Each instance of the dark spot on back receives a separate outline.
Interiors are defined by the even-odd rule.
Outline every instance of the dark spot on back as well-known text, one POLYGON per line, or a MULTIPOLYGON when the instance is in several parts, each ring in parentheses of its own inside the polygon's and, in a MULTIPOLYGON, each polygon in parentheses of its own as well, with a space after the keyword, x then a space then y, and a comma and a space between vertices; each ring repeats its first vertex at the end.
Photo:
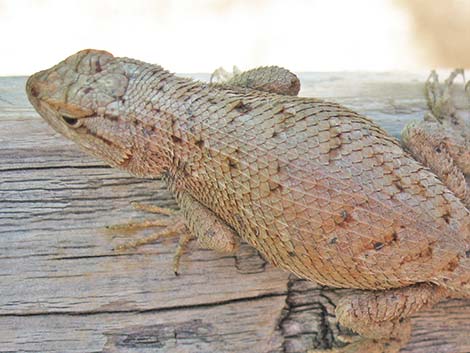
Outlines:
POLYGON ((228 164, 231 169, 237 169, 238 167, 237 162, 233 160, 230 158, 228 158, 228 164))
POLYGON ((339 217, 335 217, 335 222, 340 226, 345 226, 345 223, 351 222, 353 219, 353 218, 349 213, 347 210, 341 210, 339 213, 339 217))
POLYGON ((377 242, 375 243, 374 244, 374 249, 378 251, 378 250, 382 249, 385 245, 385 244, 381 242, 377 242))
POLYGON ((399 191, 403 191, 404 189, 400 182, 398 180, 394 180, 393 183, 399 191))
POLYGON ((145 137, 149 137, 152 136, 153 129, 152 128, 148 126, 144 126, 144 127, 142 131, 145 137))
POLYGON ((239 101, 235 107, 236 110, 241 113, 246 113, 252 110, 252 108, 248 105, 243 102, 244 101, 239 101))
POLYGON ((450 214, 447 210, 446 213, 442 216, 446 223, 449 224, 450 222, 450 214))
POLYGON ((204 140, 200 139, 201 140, 196 140, 195 143, 196 146, 200 148, 202 148, 204 145, 204 140))
POLYGON ((234 215, 234 217, 238 224, 240 228, 243 228, 244 227, 244 223, 243 219, 240 215, 240 213, 239 215, 238 213, 234 215))
POLYGON ((468 250, 465 252, 465 256, 468 258, 470 258, 470 250, 468 250))
POLYGON ((235 121, 236 117, 237 116, 232 116, 228 118, 227 123, 230 124, 231 124, 235 121))
POLYGON ((336 244, 338 239, 336 238, 338 237, 333 237, 335 238, 330 239, 329 244, 336 244))
POLYGON ((93 91, 93 88, 91 87, 87 87, 84 89, 84 93, 87 94, 93 91))
POLYGON ((182 141, 183 140, 179 137, 174 135, 171 135, 171 138, 174 143, 181 143, 182 141))
POLYGON ((433 252, 433 248, 430 246, 428 246, 425 250, 420 253, 421 258, 422 257, 426 257, 427 258, 432 257, 433 252))
POLYGON ((268 180, 269 187, 270 191, 274 191, 279 190, 280 192, 283 188, 282 185, 274 181, 270 180, 268 180))
POLYGON ((385 236, 384 240, 385 240, 386 245, 388 245, 392 243, 397 241, 398 239, 398 235, 396 231, 395 230, 385 236))
MULTIPOLYGON (((117 116, 110 115, 106 115, 106 118, 107 120, 115 122, 119 120, 119 117, 117 116)), ((136 121, 136 120, 132 121, 134 122, 134 126, 136 121)))
POLYGON ((446 268, 447 271, 452 272, 458 267, 459 263, 459 256, 457 256, 457 257, 451 260, 448 264, 446 268))
POLYGON ((173 130, 175 130, 175 128, 178 122, 177 121, 176 117, 172 115, 171 118, 171 125, 173 130))

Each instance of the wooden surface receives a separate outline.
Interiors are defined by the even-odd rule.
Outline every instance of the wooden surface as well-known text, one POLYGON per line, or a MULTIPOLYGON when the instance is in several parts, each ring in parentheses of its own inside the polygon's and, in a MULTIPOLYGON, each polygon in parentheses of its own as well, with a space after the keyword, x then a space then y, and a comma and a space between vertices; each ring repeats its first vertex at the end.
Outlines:
MULTIPOLYGON (((104 226, 149 217, 129 206, 133 200, 175 208, 175 203, 160 181, 137 179, 105 166, 100 162, 84 155, 75 146, 52 131, 33 110, 23 93, 25 78, 0 78, 0 352, 7 352, 262 352, 304 352, 308 348, 334 345, 338 329, 334 317, 334 304, 344 290, 324 288, 291 276, 265 263, 253 249, 244 245, 237 256, 225 256, 191 246, 191 252, 183 257, 180 277, 173 276, 171 263, 177 240, 168 240, 134 250, 118 251, 112 250, 118 245, 135 238, 136 234, 110 233, 104 226)), ((426 75, 399 73, 364 74, 350 73, 301 74, 303 86, 302 95, 313 95, 338 101, 375 119, 396 137, 406 121, 421 118, 426 110, 421 87, 426 75)), ((449 300, 415 317, 412 341, 403 352, 423 353, 470 352, 470 301, 449 300)))

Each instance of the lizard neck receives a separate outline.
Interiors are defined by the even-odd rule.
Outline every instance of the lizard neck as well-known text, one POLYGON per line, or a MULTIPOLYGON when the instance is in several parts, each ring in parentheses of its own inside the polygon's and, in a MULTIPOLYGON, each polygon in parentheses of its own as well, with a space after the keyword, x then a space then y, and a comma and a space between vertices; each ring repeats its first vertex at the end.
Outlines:
POLYGON ((201 123, 198 112, 206 106, 201 103, 206 101, 205 95, 209 85, 188 79, 176 77, 172 74, 158 67, 148 65, 139 70, 139 74, 130 82, 126 99, 128 103, 125 114, 131 121, 134 138, 133 149, 137 163, 128 169, 131 173, 149 177, 164 176, 173 192, 183 189, 184 180, 193 173, 194 161, 204 157, 204 144, 201 140, 201 123))
POLYGON ((122 104, 118 118, 126 124, 121 130, 121 140, 131 139, 129 156, 124 163, 118 166, 137 176, 150 177, 157 177, 175 175, 179 169, 181 162, 181 148, 177 147, 181 140, 181 127, 185 106, 184 102, 179 102, 175 94, 188 86, 194 86, 198 84, 190 80, 179 78, 157 66, 151 65, 139 65, 136 71, 129 70, 131 78, 125 94, 122 100, 122 104), (179 106, 175 112, 175 106, 179 106))

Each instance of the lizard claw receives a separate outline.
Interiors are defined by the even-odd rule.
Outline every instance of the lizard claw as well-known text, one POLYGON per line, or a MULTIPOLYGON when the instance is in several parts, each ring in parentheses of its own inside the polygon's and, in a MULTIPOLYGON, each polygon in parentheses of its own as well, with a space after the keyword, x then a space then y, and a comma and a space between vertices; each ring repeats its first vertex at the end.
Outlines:
POLYGON ((151 220, 146 220, 139 222, 130 222, 122 224, 107 226, 106 229, 112 231, 121 231, 133 233, 139 230, 157 227, 166 227, 166 229, 155 233, 147 237, 141 237, 117 246, 112 250, 121 251, 131 249, 135 249, 148 244, 154 243, 163 238, 170 238, 179 236, 179 242, 173 260, 173 270, 175 275, 179 275, 179 267, 181 258, 188 244, 192 237, 188 231, 182 216, 176 210, 133 202, 131 204, 134 208, 142 211, 164 215, 169 217, 163 219, 151 220))

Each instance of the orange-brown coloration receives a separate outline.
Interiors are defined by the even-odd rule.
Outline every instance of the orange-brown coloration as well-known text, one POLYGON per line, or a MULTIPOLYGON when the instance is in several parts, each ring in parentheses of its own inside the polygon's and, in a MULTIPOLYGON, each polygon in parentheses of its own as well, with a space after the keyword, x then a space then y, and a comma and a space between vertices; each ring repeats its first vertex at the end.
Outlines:
POLYGON ((345 310, 350 303, 339 304, 337 311, 340 321, 366 337, 359 347, 379 346, 375 352, 396 352, 407 340, 408 314, 449 295, 469 296, 470 261, 466 255, 470 248, 469 211, 437 177, 403 151, 396 141, 370 120, 340 105, 312 98, 289 97, 242 88, 210 85, 179 78, 156 66, 125 58, 115 58, 107 52, 88 50, 77 53, 51 69, 33 75, 28 81, 27 88, 31 102, 39 112, 55 129, 76 142, 86 151, 138 176, 163 176, 179 202, 192 233, 212 248, 231 251, 236 248, 235 236, 239 236, 256 248, 272 263, 303 277, 325 285, 377 291, 363 296, 364 312, 345 310), (76 110, 82 128, 71 127, 63 117, 76 110), (388 318, 376 318, 389 302, 394 304, 387 309, 388 318), (420 304, 410 309, 408 297, 420 304), (219 236, 217 242, 210 241, 215 233, 219 236), (105 140, 115 143, 109 147, 105 140))

